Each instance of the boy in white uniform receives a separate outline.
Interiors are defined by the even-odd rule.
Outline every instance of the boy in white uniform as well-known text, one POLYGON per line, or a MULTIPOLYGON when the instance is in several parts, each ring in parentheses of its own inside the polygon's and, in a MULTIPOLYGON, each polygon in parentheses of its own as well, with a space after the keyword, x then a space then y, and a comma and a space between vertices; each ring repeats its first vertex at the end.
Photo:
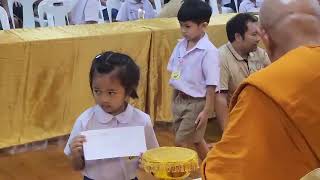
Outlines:
POLYGON ((178 17, 183 38, 176 46, 169 61, 167 69, 172 74, 169 83, 174 88, 174 93, 172 105, 174 118, 174 129, 176 134, 175 141, 176 145, 185 147, 193 145, 202 161, 206 156, 208 149, 204 136, 209 115, 212 114, 214 98, 216 89, 219 83, 219 67, 218 50, 210 41, 205 31, 209 23, 212 12, 211 7, 205 2, 198 0, 187 0, 182 5, 178 13, 178 17))

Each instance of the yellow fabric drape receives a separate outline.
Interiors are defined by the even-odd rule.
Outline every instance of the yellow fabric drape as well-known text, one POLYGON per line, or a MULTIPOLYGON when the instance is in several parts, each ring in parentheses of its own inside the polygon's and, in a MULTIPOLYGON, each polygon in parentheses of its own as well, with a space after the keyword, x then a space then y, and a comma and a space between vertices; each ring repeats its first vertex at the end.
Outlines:
MULTIPOLYGON (((171 89, 168 84, 170 74, 166 70, 168 60, 178 40, 181 36, 178 22, 176 18, 169 19, 156 19, 141 21, 106 24, 73 26, 49 28, 21 29, 0 32, 0 112, 1 116, 0 137, 0 148, 41 140, 69 133, 76 118, 87 108, 93 104, 88 79, 88 74, 91 61, 98 53, 109 50, 126 53, 136 60, 141 70, 141 79, 138 91, 139 99, 131 102, 134 106, 150 114, 152 119, 162 121, 171 121, 171 89)), ((225 27, 226 21, 234 15, 214 16, 208 28, 209 37, 217 47, 226 42, 225 27)))
POLYGON ((97 54, 107 50, 118 51, 129 55, 136 60, 141 68, 141 76, 140 87, 138 91, 139 100, 133 101, 133 105, 145 111, 147 78, 149 54, 151 35, 150 29, 140 28, 131 24, 120 24, 116 23, 111 25, 71 26, 67 27, 32 29, 24 29, 8 31, 1 31, 0 36, 0 112, 1 116, 0 137, 0 148, 49 138, 69 133, 75 120, 80 113, 93 104, 89 86, 88 75, 91 61, 97 54))

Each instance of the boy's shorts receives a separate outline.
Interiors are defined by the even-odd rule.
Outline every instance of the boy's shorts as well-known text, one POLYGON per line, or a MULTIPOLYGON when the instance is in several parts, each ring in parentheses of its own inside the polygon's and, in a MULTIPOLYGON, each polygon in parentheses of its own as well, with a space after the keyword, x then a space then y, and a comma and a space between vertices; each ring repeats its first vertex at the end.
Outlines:
POLYGON ((179 91, 172 104, 172 110, 174 118, 173 121, 173 126, 175 133, 175 142, 180 143, 197 143, 201 142, 204 137, 204 136, 206 129, 207 124, 204 124, 196 130, 197 124, 196 126, 195 122, 199 114, 203 111, 205 104, 205 98, 195 98, 185 94, 184 93, 179 91))

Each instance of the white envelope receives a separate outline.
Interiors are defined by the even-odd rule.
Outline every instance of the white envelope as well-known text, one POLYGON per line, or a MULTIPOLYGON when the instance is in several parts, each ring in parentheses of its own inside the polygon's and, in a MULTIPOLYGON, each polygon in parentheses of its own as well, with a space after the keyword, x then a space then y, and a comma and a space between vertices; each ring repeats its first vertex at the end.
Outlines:
POLYGON ((96 130, 85 131, 80 133, 86 137, 86 141, 83 145, 84 154, 85 160, 92 160, 113 158, 134 156, 138 156, 143 153, 147 150, 146 146, 145 135, 143 126, 137 126, 133 127, 125 127, 108 129, 96 130))

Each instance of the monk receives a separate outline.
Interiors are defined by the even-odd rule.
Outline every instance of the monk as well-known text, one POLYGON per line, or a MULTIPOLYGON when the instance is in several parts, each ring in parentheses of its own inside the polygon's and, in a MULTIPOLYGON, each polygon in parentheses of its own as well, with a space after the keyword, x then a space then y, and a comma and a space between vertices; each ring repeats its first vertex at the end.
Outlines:
POLYGON ((229 120, 221 140, 208 154, 202 168, 203 179, 214 180, 298 180, 309 172, 320 167, 320 6, 317 0, 265 0, 261 8, 260 16, 262 29, 260 34, 270 57, 273 62, 270 66, 250 76, 235 93, 231 104, 229 120))

